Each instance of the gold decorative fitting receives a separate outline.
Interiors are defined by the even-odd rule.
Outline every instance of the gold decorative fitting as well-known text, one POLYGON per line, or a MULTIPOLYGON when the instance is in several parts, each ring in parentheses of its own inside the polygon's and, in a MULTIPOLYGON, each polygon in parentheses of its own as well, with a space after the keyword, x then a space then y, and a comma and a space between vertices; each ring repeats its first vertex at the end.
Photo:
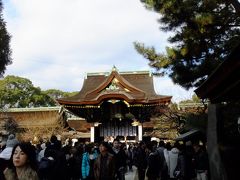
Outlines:
POLYGON ((130 124, 133 126, 139 126, 140 124, 140 122, 138 120, 134 119, 134 121, 130 124))

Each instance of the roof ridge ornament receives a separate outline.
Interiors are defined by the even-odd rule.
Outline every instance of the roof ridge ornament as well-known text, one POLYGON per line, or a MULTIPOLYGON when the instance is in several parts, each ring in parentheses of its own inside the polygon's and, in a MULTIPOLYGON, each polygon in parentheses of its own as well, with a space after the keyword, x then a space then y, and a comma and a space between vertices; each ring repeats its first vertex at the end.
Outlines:
POLYGON ((114 64, 112 70, 113 71, 117 71, 118 73, 118 70, 114 64))

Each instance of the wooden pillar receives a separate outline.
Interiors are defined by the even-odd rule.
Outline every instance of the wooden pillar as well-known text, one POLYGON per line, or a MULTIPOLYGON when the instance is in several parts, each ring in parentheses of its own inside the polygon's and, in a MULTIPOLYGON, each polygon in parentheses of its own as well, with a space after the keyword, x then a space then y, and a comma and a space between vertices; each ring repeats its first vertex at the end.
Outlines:
POLYGON ((138 140, 141 141, 142 141, 142 134, 143 136, 142 132, 143 134, 142 129, 142 125, 140 125, 142 124, 138 125, 138 140))
POLYGON ((94 134, 94 126, 91 126, 90 132, 91 132, 90 142, 94 142, 94 137, 95 139, 94 134))
POLYGON ((208 107, 208 121, 207 140, 207 147, 209 159, 209 163, 210 169, 211 179, 215 180, 227 180, 227 177, 225 169, 223 164, 221 158, 218 146, 217 131, 218 133, 217 125, 217 121, 218 105, 214 104, 209 104, 208 107))

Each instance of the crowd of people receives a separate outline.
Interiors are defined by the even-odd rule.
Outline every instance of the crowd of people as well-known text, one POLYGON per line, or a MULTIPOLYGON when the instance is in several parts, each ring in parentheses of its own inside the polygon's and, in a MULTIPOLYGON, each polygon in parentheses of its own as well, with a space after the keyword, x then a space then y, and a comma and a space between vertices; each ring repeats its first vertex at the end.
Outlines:
POLYGON ((133 166, 137 167, 137 179, 142 180, 206 180, 210 178, 208 167, 208 158, 206 150, 203 146, 198 143, 187 142, 183 145, 176 142, 172 145, 163 141, 157 142, 157 141, 133 143, 121 143, 117 138, 111 143, 107 142, 93 143, 85 143, 66 141, 63 143, 54 135, 51 137, 49 142, 41 142, 40 144, 34 145, 29 142, 19 142, 13 135, 9 135, 8 139, 5 144, 1 143, 0 156, 0 179, 7 180, 95 180, 125 180, 125 173, 133 171, 133 166))

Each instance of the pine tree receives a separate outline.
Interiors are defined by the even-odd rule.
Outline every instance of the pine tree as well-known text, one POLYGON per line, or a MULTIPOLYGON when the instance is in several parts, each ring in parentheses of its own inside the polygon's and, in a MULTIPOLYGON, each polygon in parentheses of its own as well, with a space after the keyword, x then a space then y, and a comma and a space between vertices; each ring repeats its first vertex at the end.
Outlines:
POLYGON ((240 3, 236 0, 227 1, 219 0, 218 1, 212 0, 186 0, 182 1, 176 0, 141 0, 149 10, 153 10, 161 15, 159 22, 163 31, 167 32, 171 32, 174 34, 167 40, 173 45, 170 47, 166 47, 166 53, 157 53, 154 47, 147 47, 143 44, 135 41, 135 47, 137 51, 149 60, 149 65, 155 69, 157 75, 167 75, 172 79, 175 84, 178 84, 187 89, 194 87, 198 87, 229 54, 238 44, 240 41, 240 7, 240 3))
POLYGON ((8 33, 6 28, 6 24, 3 19, 2 16, 2 10, 3 8, 2 1, 0 0, 0 77, 3 76, 4 73, 6 69, 6 66, 11 64, 12 62, 11 55, 11 51, 9 43, 10 43, 10 37, 9 33, 8 33))

